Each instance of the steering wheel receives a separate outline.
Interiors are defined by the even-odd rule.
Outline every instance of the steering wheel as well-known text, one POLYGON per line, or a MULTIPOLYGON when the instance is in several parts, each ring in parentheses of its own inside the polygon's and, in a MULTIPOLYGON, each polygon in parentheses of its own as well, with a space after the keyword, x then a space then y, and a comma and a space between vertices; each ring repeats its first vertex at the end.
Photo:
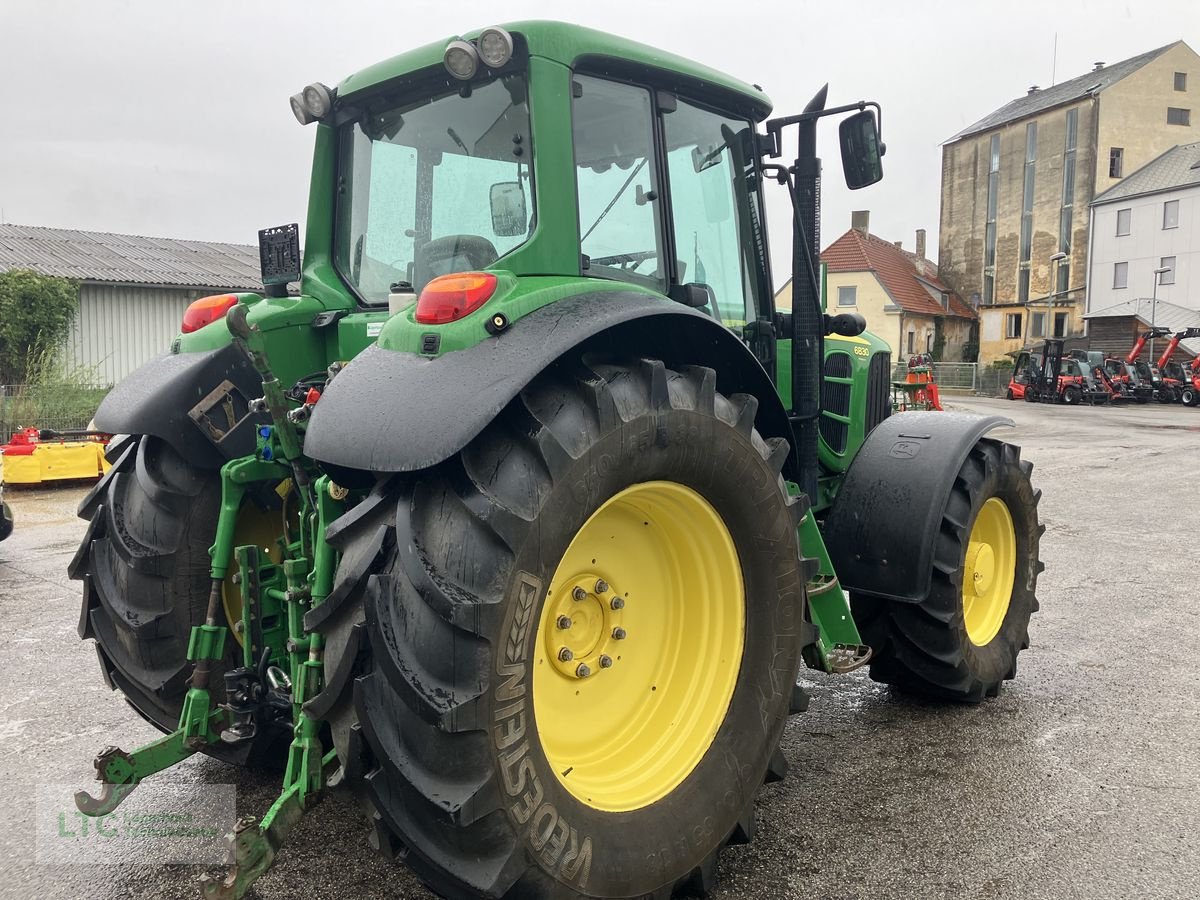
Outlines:
POLYGON ((590 258, 590 264, 615 268, 625 272, 636 272, 639 266, 648 259, 654 259, 658 257, 658 250, 650 250, 616 254, 607 256, 590 258))

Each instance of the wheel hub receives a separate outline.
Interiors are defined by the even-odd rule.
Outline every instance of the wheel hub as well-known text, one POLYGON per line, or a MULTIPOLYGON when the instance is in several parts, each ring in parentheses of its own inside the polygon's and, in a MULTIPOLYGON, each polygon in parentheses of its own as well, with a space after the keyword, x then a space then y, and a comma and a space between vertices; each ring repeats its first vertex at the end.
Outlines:
POLYGON ((962 591, 964 622, 969 639, 979 647, 988 644, 998 633, 1008 612, 1015 580, 1016 552, 1016 536, 1011 514, 1003 501, 997 497, 990 497, 980 509, 970 533, 964 561, 962 591))
POLYGON ((573 579, 546 601, 545 620, 554 623, 554 627, 543 629, 544 653, 559 674, 572 680, 580 678, 580 665, 588 666, 592 677, 601 674, 601 669, 611 669, 624 647, 622 642, 626 633, 623 624, 624 601, 627 596, 591 571, 573 579), (597 592, 598 584, 606 589, 597 592), (620 601, 614 609, 614 600, 620 601))

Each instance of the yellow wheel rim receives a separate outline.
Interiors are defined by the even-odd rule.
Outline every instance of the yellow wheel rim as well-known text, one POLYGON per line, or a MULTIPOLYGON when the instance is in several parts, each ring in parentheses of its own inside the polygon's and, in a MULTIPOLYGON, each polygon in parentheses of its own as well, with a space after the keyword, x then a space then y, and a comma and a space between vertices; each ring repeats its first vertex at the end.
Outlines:
POLYGON ((705 756, 726 716, 740 669, 744 642, 745 606, 741 569, 734 542, 717 511, 696 491, 674 482, 658 481, 634 485, 613 496, 590 517, 573 538, 552 577, 536 637, 533 680, 534 711, 541 745, 561 784, 579 800, 598 810, 628 812, 652 804, 677 788, 705 756))
POLYGON ((977 646, 987 645, 999 631, 1009 608, 1015 579, 1016 539, 1012 517, 1005 503, 993 496, 983 504, 972 527, 965 558, 962 589, 965 626, 969 639, 977 646))
MULTIPOLYGON (((263 551, 265 564, 267 560, 278 565, 283 558, 279 541, 282 527, 282 517, 279 510, 264 510, 248 499, 240 508, 236 522, 233 546, 255 545, 263 551)), ((239 645, 243 643, 243 635, 239 625, 242 619, 242 605, 239 587, 234 581, 234 576, 241 571, 235 557, 231 562, 228 573, 222 585, 222 597, 225 614, 232 634, 239 645)))

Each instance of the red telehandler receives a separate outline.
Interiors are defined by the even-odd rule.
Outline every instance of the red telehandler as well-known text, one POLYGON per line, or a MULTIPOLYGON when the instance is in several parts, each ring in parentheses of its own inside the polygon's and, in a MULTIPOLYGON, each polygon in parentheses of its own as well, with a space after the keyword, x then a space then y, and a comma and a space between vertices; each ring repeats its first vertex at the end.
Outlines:
POLYGON ((1148 403, 1155 396, 1155 380, 1149 365, 1139 359, 1148 339, 1152 337, 1164 337, 1169 333, 1169 329, 1155 328, 1141 333, 1130 352, 1123 358, 1110 357, 1104 360, 1104 369, 1110 381, 1123 397, 1131 398, 1140 404, 1148 403))
POLYGON ((1153 371, 1156 377, 1156 385, 1160 402, 1169 403, 1182 401, 1188 405, 1196 405, 1196 389, 1200 386, 1195 383, 1190 370, 1178 362, 1172 362, 1171 358, 1182 340, 1200 337, 1200 327, 1190 327, 1173 334, 1153 371))
POLYGON ((1169 329, 1155 327, 1140 333, 1133 347, 1125 358, 1125 362, 1128 366, 1132 367, 1140 382, 1151 386, 1152 397, 1163 402, 1172 402, 1173 398, 1170 391, 1164 393, 1160 392, 1161 380, 1158 375, 1158 370, 1153 368, 1144 360, 1140 358, 1148 340, 1152 338, 1166 337, 1170 333, 1169 329))

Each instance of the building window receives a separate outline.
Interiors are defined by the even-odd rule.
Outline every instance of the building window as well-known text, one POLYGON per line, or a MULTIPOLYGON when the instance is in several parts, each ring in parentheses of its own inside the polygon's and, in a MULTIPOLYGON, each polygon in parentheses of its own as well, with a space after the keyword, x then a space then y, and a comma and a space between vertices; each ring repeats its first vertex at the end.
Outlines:
MULTIPOLYGON (((1078 127, 1078 108, 1068 110, 1066 114, 1066 132, 1063 159, 1063 177, 1059 229, 1059 252, 1071 254, 1073 218, 1073 202, 1075 183, 1076 150, 1078 127)), ((1056 293, 1063 293, 1068 290, 1070 275, 1070 263, 1064 259, 1058 266, 1057 273, 1056 293)))
POLYGON ((1164 201, 1163 208, 1163 229, 1170 229, 1178 227, 1179 211, 1179 200, 1164 201))
POLYGON ((1000 136, 996 134, 991 136, 990 142, 988 186, 985 232, 984 287, 984 303, 989 305, 995 302, 994 293, 994 282, 997 234, 996 221, 997 216, 1000 154, 1000 136))
POLYGON ((1131 208, 1117 210, 1116 236, 1124 236, 1130 234, 1131 220, 1131 208))
POLYGON ((856 286, 838 286, 838 306, 856 306, 856 286))
POLYGON ((925 352, 928 354, 932 353, 933 345, 933 334, 927 331, 926 336, 926 345, 925 352))
POLYGON ((1005 316, 1005 337, 1009 339, 1022 337, 1022 313, 1007 313, 1005 316))
POLYGON ((1114 147, 1110 148, 1109 171, 1109 176, 1115 178, 1119 178, 1123 177, 1123 148, 1114 147))
POLYGON ((1113 275, 1113 289, 1123 289, 1127 288, 1128 272, 1128 262, 1118 262, 1114 264, 1113 275))
POLYGON ((1175 282, 1176 257, 1174 256, 1160 258, 1160 268, 1165 268, 1169 270, 1159 274, 1159 285, 1173 285, 1175 282))
POLYGON ((1023 177, 1022 216, 1020 233, 1018 295, 1019 302, 1027 302, 1029 298, 1029 271, 1031 255, 1033 227, 1033 212, 1037 137, 1037 122, 1029 122, 1026 131, 1026 150, 1023 177))
POLYGON ((1167 124, 1189 126, 1190 124, 1190 110, 1181 108, 1168 108, 1167 113, 1167 124))
POLYGON ((1031 312, 1030 324, 1031 336, 1036 337, 1045 337, 1045 312, 1031 312))
POLYGON ((1054 316, 1053 337, 1060 338, 1065 336, 1067 327, 1068 313, 1064 312, 1056 312, 1054 316))
POLYGON ((1174 72, 1174 90, 1182 92, 1187 90, 1187 73, 1183 72, 1174 72))
POLYGON ((915 353, 915 331, 909 330, 907 333, 907 353, 911 354, 915 353))

